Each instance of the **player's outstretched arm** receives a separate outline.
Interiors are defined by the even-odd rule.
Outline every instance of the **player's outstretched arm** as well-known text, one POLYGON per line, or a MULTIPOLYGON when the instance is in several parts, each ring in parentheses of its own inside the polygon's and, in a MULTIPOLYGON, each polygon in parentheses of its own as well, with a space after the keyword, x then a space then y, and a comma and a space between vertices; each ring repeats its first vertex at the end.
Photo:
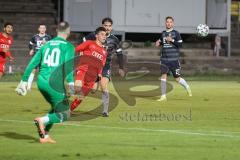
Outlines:
POLYGON ((42 47, 35 55, 31 60, 24 72, 22 79, 22 81, 27 82, 30 75, 33 69, 39 65, 41 61, 42 57, 42 53, 43 49, 42 47))
POLYGON ((17 93, 18 94, 24 96, 27 94, 27 82, 30 75, 32 71, 36 66, 40 64, 41 60, 41 56, 42 58, 41 54, 42 50, 41 48, 31 60, 26 69, 25 70, 24 75, 23 73, 22 79, 15 90, 17 93))

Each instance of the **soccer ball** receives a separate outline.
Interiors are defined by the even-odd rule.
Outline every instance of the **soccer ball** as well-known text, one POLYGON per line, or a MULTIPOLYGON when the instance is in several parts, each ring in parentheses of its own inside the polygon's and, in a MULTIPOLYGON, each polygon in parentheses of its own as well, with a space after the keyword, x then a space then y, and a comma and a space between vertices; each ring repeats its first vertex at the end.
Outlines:
POLYGON ((201 37, 206 37, 209 33, 209 27, 205 24, 200 24, 198 25, 196 31, 197 29, 197 35, 201 37))

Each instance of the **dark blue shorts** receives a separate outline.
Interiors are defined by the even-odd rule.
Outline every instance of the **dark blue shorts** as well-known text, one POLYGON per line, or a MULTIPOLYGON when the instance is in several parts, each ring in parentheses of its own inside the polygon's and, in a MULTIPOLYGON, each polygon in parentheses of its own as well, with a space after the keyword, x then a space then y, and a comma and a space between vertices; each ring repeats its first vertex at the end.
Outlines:
POLYGON ((177 61, 161 61, 161 67, 160 65, 161 74, 169 74, 171 72, 174 78, 177 78, 181 76, 180 72, 181 68, 179 60, 175 60, 177 61))
POLYGON ((111 67, 109 66, 104 66, 103 70, 102 71, 102 76, 108 78, 110 82, 111 78, 111 67))

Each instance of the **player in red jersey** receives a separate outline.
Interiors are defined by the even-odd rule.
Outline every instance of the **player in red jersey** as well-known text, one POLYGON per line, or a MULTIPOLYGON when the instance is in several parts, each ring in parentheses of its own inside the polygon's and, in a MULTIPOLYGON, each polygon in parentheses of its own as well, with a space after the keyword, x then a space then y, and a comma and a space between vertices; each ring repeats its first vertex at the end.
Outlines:
POLYGON ((80 96, 73 101, 70 108, 72 112, 78 105, 79 105, 84 97, 88 95, 88 94, 92 89, 94 85, 96 80, 98 77, 102 78, 102 70, 105 64, 107 55, 107 51, 104 48, 104 44, 106 40, 106 29, 102 27, 98 27, 95 32, 96 40, 94 41, 89 40, 79 45, 75 48, 75 51, 78 55, 80 52, 80 58, 77 58, 77 66, 75 74, 75 89, 76 93, 80 96))
POLYGON ((0 79, 3 76, 5 68, 6 59, 7 57, 11 60, 9 61, 13 61, 13 58, 10 52, 10 50, 9 50, 13 42, 13 38, 12 38, 11 34, 13 30, 13 24, 9 23, 5 23, 4 25, 3 32, 0 33, 0 79))

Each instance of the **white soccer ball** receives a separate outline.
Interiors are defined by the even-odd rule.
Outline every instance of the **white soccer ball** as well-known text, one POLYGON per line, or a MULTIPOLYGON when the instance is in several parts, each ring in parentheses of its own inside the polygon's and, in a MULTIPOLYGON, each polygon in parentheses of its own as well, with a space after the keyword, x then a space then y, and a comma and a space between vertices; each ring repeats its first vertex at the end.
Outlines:
POLYGON ((209 33, 209 27, 205 24, 200 24, 198 25, 196 31, 197 29, 197 35, 201 37, 206 37, 209 33))

